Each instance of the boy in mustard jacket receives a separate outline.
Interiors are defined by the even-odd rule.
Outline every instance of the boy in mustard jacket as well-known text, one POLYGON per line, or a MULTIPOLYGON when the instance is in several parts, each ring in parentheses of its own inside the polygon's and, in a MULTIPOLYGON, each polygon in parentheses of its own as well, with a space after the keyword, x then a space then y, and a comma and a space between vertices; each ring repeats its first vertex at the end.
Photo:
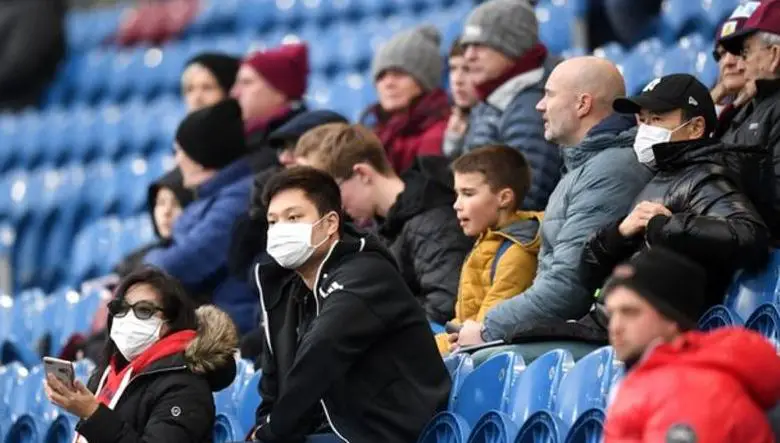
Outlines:
MULTIPOLYGON (((454 318, 449 323, 455 326, 469 320, 481 322, 489 309, 498 303, 521 293, 532 284, 537 268, 537 256, 541 243, 539 228, 544 213, 518 210, 530 186, 530 168, 523 155, 517 150, 501 145, 486 145, 469 152, 452 163, 457 199, 454 205, 461 228, 466 235, 477 238, 475 245, 462 268, 454 318)), ((446 332, 436 336, 438 348, 443 355, 449 352, 449 344, 446 332)))

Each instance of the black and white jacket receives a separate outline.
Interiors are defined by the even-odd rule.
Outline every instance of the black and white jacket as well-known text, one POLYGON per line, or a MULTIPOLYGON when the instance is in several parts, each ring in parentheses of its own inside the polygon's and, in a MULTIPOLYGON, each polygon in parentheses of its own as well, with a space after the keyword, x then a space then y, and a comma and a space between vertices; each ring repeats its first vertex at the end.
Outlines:
POLYGON ((281 268, 266 255, 256 263, 254 270, 260 296, 266 339, 261 361, 263 377, 259 388, 263 403, 257 410, 257 426, 253 437, 264 442, 298 441, 318 428, 323 414, 331 428, 342 440, 350 442, 413 442, 428 420, 446 405, 451 383, 435 343, 423 310, 403 281, 392 256, 377 240, 349 230, 331 249, 320 267, 313 294, 295 273, 281 268))

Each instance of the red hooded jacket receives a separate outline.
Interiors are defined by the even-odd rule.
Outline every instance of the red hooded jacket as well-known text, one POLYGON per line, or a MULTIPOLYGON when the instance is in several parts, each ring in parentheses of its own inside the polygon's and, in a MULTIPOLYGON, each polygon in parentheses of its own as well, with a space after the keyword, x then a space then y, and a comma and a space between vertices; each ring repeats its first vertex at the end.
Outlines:
POLYGON ((780 400, 780 358, 766 339, 754 332, 739 328, 725 328, 710 332, 688 332, 675 342, 658 346, 631 370, 620 384, 613 402, 608 411, 604 434, 604 443, 651 443, 672 441, 683 443, 689 441, 699 443, 773 443, 774 438, 767 419, 767 411, 780 400))

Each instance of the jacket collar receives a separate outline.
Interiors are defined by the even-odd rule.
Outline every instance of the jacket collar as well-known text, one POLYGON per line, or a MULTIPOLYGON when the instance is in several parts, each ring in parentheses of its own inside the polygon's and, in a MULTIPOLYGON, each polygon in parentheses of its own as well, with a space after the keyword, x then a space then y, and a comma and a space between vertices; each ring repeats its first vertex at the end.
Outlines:
POLYGON ((635 127, 636 123, 633 117, 614 114, 605 118, 590 130, 582 141, 577 146, 566 147, 562 148, 562 154, 565 167, 567 171, 571 171, 581 166, 596 155, 607 148, 632 146, 636 133, 635 127))
POLYGON ((544 76, 544 68, 540 67, 518 75, 505 82, 491 93, 486 99, 486 103, 498 109, 503 112, 508 108, 514 98, 521 92, 540 82, 544 76))
POLYGON ((674 171, 698 163, 709 163, 715 161, 714 155, 722 149, 723 145, 717 140, 710 138, 695 140, 690 140, 657 144, 653 148, 656 165, 656 169, 660 171, 674 171))
POLYGON ((780 90, 780 78, 776 79, 759 79, 755 81, 756 85, 756 99, 759 100, 772 96, 780 90))
POLYGON ((207 198, 217 193, 219 190, 244 178, 252 175, 252 170, 250 164, 246 158, 241 158, 221 169, 212 177, 197 188, 196 193, 198 199, 207 198))

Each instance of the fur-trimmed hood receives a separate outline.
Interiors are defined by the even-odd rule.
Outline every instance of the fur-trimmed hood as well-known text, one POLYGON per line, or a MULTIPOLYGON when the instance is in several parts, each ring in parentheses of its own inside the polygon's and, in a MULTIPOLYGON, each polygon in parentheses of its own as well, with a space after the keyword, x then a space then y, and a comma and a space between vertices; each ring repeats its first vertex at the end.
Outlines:
POLYGON ((239 342, 238 332, 234 323, 228 315, 213 305, 203 305, 197 309, 198 324, 197 335, 187 347, 184 353, 184 358, 187 365, 192 372, 206 377, 214 391, 222 390, 233 381, 236 371, 235 353, 239 342))

